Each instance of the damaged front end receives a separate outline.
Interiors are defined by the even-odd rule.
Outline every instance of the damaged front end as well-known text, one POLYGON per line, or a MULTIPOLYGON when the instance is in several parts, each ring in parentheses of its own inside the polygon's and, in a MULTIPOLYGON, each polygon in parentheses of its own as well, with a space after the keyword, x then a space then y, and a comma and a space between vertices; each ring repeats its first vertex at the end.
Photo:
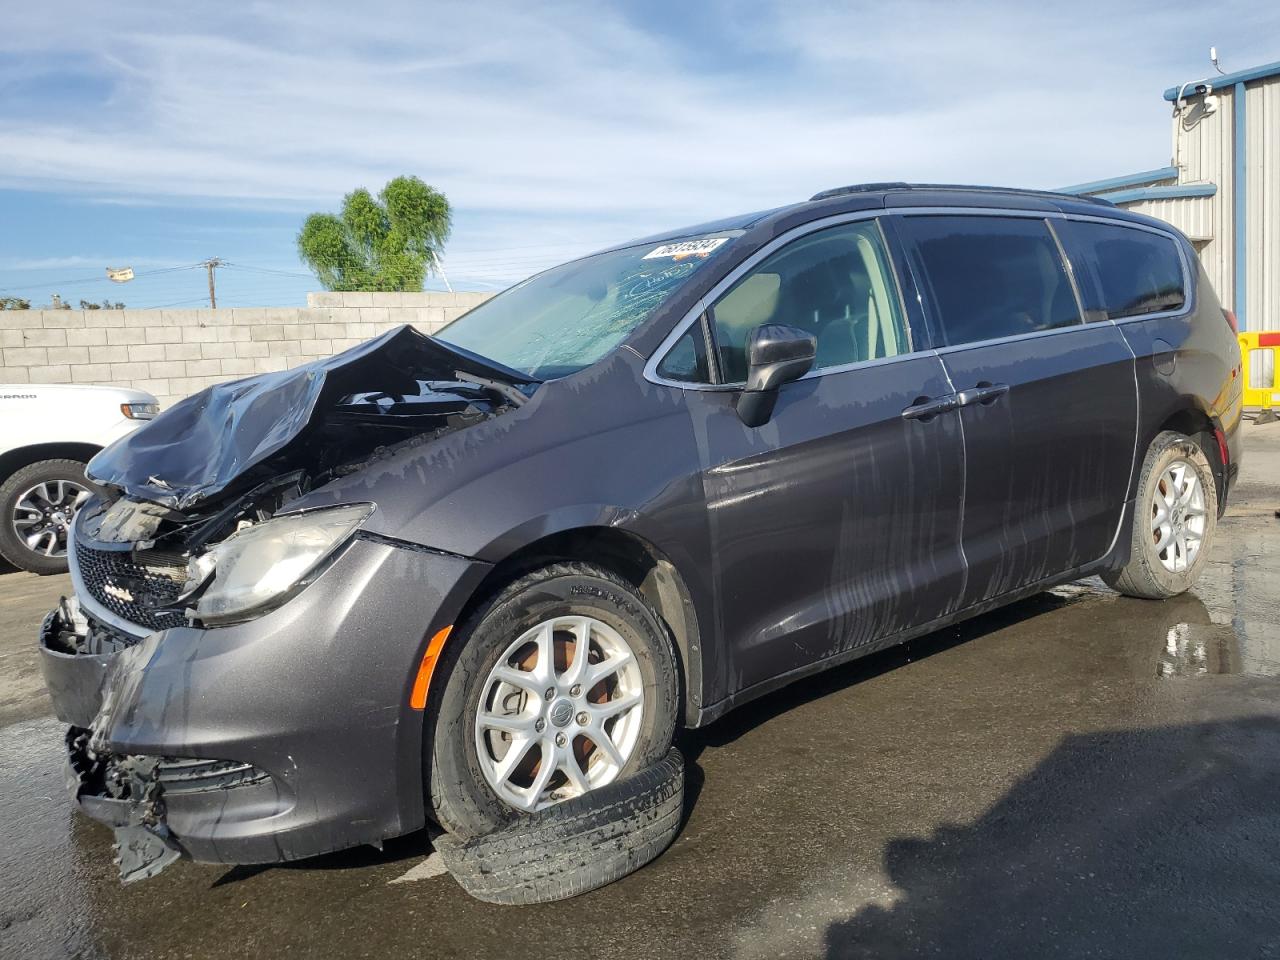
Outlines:
POLYGON ((137 640, 119 636, 79 616, 76 600, 65 600, 45 618, 41 631, 41 647, 46 655, 46 680, 61 719, 71 722, 66 735, 66 786, 75 803, 92 818, 111 827, 116 835, 116 862, 125 883, 153 876, 182 854, 167 825, 159 758, 113 754, 104 744, 104 731, 109 728, 114 706, 147 652, 137 640), (93 722, 94 728, 77 725, 93 722))
POLYGON ((154 876, 181 856, 182 851, 172 838, 165 817, 165 802, 159 774, 160 760, 152 757, 116 756, 109 753, 100 754, 94 749, 92 731, 71 726, 66 735, 68 789, 76 800, 94 819, 106 824, 114 830, 116 842, 116 862, 123 882, 128 883, 154 876))
POLYGON ((70 724, 66 736, 66 787, 75 804, 91 818, 112 828, 115 835, 116 859, 122 880, 127 883, 153 876, 186 852, 170 825, 169 803, 177 801, 178 823, 193 824, 207 819, 211 811, 226 804, 230 791, 238 791, 237 804, 249 799, 242 787, 257 792, 256 803, 278 801, 283 795, 268 773, 251 763, 198 757, 153 756, 113 751, 108 739, 121 711, 132 712, 146 667, 158 646, 158 634, 140 640, 121 634, 81 614, 76 599, 65 600, 45 618, 41 631, 46 680, 60 717, 70 724))
POLYGON ((302 469, 310 486, 358 469, 367 461, 407 445, 417 445, 525 403, 540 381, 403 326, 335 356, 290 369, 215 385, 172 406, 144 427, 99 453, 86 471, 92 481, 132 498, 185 514, 280 477, 292 469, 302 469))
POLYGON ((111 629, 127 637, 188 625, 219 625, 258 615, 287 600, 323 570, 324 564, 375 508, 369 503, 335 508, 323 517, 290 513, 291 505, 324 484, 521 406, 537 381, 403 327, 337 356, 289 370, 216 385, 173 406, 150 424, 96 456, 87 473, 106 493, 85 505, 77 516, 69 564, 83 608, 96 617, 90 637, 111 629), (250 553, 258 566, 241 568, 237 582, 233 568, 250 553), (312 552, 296 549, 309 539, 312 552))
MULTIPOLYGON (((448 585, 474 568, 474 560, 399 548, 387 538, 362 540, 358 534, 376 505, 362 502, 300 510, 293 504, 326 483, 521 406, 538 382, 403 327, 335 357, 290 370, 217 385, 185 400, 92 460, 87 474, 104 491, 87 502, 75 518, 68 554, 75 595, 46 617, 41 633, 42 666, 57 715, 68 724, 68 787, 81 810, 115 830, 120 873, 125 882, 153 876, 180 855, 220 862, 266 862, 305 856, 394 835, 420 815, 420 787, 378 807, 344 779, 363 769, 395 769, 399 747, 384 717, 403 700, 394 671, 384 679, 371 652, 384 645, 409 676, 415 643, 440 598, 425 586, 388 613, 388 591, 405 582, 448 585), (347 682, 367 668, 367 698, 351 704, 351 717, 305 687, 291 688, 292 672, 310 668, 315 644, 363 641, 371 663, 343 666, 347 682), (269 616, 335 564, 344 568, 331 589, 307 596, 293 616, 269 616), (301 759, 321 752, 323 734, 330 749, 348 743, 346 762, 308 764, 309 779, 297 772, 301 759), (325 798, 298 809, 301 782, 325 798), (380 619, 388 635, 373 634, 380 619)), ((317 688, 334 681, 326 674, 309 678, 317 688)))
MULTIPOLYGON (((291 504, 322 485, 521 406, 538 381, 403 327, 337 356, 286 371, 220 384, 178 403, 148 425, 94 457, 86 472, 107 494, 88 503, 77 517, 71 568, 81 600, 111 614, 106 625, 155 631, 195 622, 215 624, 262 612, 266 604, 244 608, 205 597, 220 557, 260 534, 246 532, 289 511, 291 504)), ((356 526, 372 507, 347 511, 356 526)), ((292 594, 282 590, 268 599, 283 602, 292 594)), ((300 588, 310 582, 302 575, 289 587, 300 588)), ((350 534, 350 527, 322 532, 350 534)), ((311 574, 325 557, 317 556, 311 574)))

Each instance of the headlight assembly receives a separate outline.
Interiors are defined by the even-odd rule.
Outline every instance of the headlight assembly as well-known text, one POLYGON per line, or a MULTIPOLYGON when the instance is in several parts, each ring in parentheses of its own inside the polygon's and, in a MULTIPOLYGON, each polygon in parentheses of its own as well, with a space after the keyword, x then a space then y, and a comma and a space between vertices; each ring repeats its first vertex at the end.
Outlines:
POLYGON ((121 412, 127 419, 144 420, 150 420, 157 416, 160 410, 158 403, 145 403, 135 402, 119 404, 121 412))
POLYGON ((342 546, 373 511, 373 505, 365 503, 282 515, 239 531, 188 562, 185 596, 194 597, 196 616, 203 624, 216 625, 251 619, 279 606, 314 578, 337 549, 342 546))

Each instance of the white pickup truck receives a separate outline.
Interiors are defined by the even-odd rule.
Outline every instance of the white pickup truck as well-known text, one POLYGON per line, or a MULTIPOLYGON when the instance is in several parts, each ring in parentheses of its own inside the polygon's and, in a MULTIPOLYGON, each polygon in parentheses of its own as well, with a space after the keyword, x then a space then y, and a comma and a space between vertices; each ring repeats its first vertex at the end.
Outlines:
POLYGON ((67 570, 67 535, 78 497, 90 488, 83 468, 96 453, 158 413, 156 397, 139 390, 105 386, 0 384, 0 557, 19 568, 44 575, 67 570))

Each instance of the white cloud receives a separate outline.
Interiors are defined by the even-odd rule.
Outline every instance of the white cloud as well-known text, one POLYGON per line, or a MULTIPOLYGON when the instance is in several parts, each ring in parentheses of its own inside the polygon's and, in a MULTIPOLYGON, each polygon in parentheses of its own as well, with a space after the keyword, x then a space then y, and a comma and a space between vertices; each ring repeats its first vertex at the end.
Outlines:
MULTIPOLYGON (((13 11, 0 42, 0 82, 68 56, 104 80, 104 99, 96 113, 68 117, 0 106, 0 185, 88 191, 101 200, 143 204, 167 197, 213 198, 238 205, 331 206, 357 183, 375 188, 392 175, 412 171, 445 191, 460 210, 525 219, 538 242, 585 246, 667 225, 803 199, 817 189, 860 180, 941 180, 1048 186, 1162 165, 1168 158, 1167 116, 1159 91, 1200 66, 1204 37, 1231 32, 1241 56, 1277 32, 1278 14, 1233 3, 1195 9, 1195 29, 1165 2, 1133 10, 1114 4, 1055 11, 1038 4, 727 4, 714 8, 715 34, 674 45, 681 8, 645 5, 630 20, 614 6, 521 4, 319 4, 187 8, 121 0, 107 15, 95 4, 40 4, 13 11), (660 32, 636 25, 661 17, 660 32)), ((510 228, 490 228, 496 242, 513 247, 519 239, 510 228)))

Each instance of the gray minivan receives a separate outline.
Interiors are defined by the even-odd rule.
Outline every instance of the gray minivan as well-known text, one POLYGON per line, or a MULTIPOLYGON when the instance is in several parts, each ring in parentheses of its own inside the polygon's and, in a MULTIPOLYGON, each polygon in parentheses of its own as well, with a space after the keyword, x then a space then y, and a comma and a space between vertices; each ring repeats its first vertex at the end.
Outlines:
POLYGON ((303 857, 418 830, 429 818, 461 838, 474 837, 643 769, 666 753, 678 726, 699 726, 783 684, 1075 578, 1098 573, 1125 594, 1158 599, 1186 591, 1202 567, 1240 462, 1241 365, 1235 334, 1185 237, 1166 224, 1097 201, 1026 191, 882 184, 829 190, 803 203, 681 230, 587 256, 524 280, 429 338, 404 327, 325 361, 216 386, 179 403, 90 463, 89 477, 104 490, 77 514, 70 557, 75 593, 42 626, 43 669, 67 738, 75 802, 118 832, 146 870, 179 853, 205 861, 253 863, 303 857))

